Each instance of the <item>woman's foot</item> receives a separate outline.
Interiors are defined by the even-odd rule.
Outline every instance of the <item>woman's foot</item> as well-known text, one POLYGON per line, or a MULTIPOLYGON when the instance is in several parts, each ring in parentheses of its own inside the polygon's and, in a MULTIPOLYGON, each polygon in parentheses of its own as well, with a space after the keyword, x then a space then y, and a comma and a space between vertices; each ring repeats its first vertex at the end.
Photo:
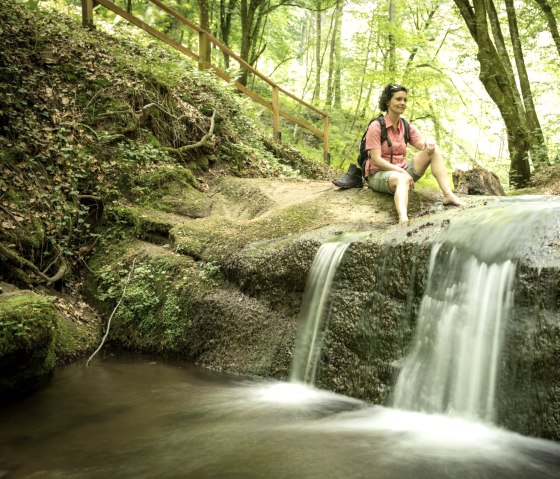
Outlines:
POLYGON ((456 206, 461 207, 466 205, 467 204, 463 201, 457 196, 452 192, 443 195, 443 204, 447 206, 448 205, 452 205, 456 206))

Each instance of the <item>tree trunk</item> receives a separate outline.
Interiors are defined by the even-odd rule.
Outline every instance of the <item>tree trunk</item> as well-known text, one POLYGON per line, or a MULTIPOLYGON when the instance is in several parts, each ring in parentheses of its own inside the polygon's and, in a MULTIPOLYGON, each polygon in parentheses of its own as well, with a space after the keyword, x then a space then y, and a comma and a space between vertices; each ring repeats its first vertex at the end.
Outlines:
POLYGON ((513 0, 505 0, 506 10, 508 19, 510 35, 512 43, 514 56, 518 74, 523 101, 529 124, 530 133, 536 140, 532 142, 531 155, 531 159, 535 168, 541 165, 548 165, 549 161, 545 138, 537 115, 534 103, 528 75, 524 59, 521 43, 519 36, 516 14, 513 0))
POLYGON ((329 109, 332 107, 333 99, 334 78, 335 62, 335 52, 337 40, 337 33, 338 23, 337 21, 339 9, 339 3, 337 0, 337 4, 333 13, 331 21, 333 25, 331 29, 332 33, 329 48, 329 65, 328 69, 327 90, 325 104, 326 108, 329 109))
POLYGON ((535 0, 541 9, 545 16, 548 24, 549 29, 556 46, 559 55, 560 57, 560 35, 557 22, 552 9, 551 5, 545 0, 535 0))
MULTIPOLYGON (((257 49, 257 43, 267 16, 273 10, 283 5, 283 0, 272 5, 266 0, 241 0, 240 4, 241 24, 241 38, 240 57, 252 67, 255 62, 263 52, 267 45, 263 45, 257 49)), ((246 87, 249 74, 249 71, 243 68, 240 76, 237 80, 246 87)))
MULTIPOLYGON (((220 41, 225 45, 229 47, 229 39, 231 31, 231 23, 233 12, 236 6, 237 0, 220 0, 220 13, 219 17, 220 25, 220 41)), ((230 65, 230 60, 229 56, 225 52, 223 53, 224 59, 224 64, 226 69, 228 69, 230 65)))
POLYGON ((339 12, 337 16, 337 20, 336 31, 338 32, 337 37, 335 48, 335 54, 334 91, 334 108, 339 110, 342 108, 341 105, 341 55, 342 33, 342 28, 343 10, 344 4, 340 2, 340 8, 339 12))
POLYGON ((485 3, 489 20, 493 35, 495 47, 498 54, 498 59, 502 62, 504 71, 510 84, 511 89, 515 96, 512 98, 519 110, 519 114, 523 116, 523 102, 517 88, 515 76, 513 70, 513 68, 505 42, 496 8, 492 0, 487 0, 485 3))
POLYGON ((266 48, 266 43, 263 43, 264 38, 264 32, 268 18, 268 14, 260 14, 256 16, 255 26, 254 27, 252 36, 253 40, 249 56, 249 63, 254 67, 259 58, 266 48))
POLYGON ((468 0, 454 0, 469 29, 472 36, 478 46, 478 58, 480 65, 480 72, 479 77, 486 90, 499 109, 506 127, 510 157, 510 170, 509 179, 511 187, 518 188, 528 186, 530 175, 529 152, 531 148, 531 138, 527 126, 527 117, 524 111, 512 99, 519 95, 515 85, 511 84, 510 79, 513 74, 506 71, 506 63, 500 60, 499 54, 489 34, 487 11, 484 0, 473 0, 472 7, 468 0))
MULTIPOLYGON (((208 5, 208 0, 198 0, 199 6, 200 23, 200 27, 207 32, 210 32, 209 10, 208 5)), ((211 50, 209 47, 206 52, 206 56, 205 60, 210 63, 211 55, 211 50)))
POLYGON ((394 0, 389 0, 389 21, 390 29, 388 37, 389 44, 388 59, 388 70, 391 74, 396 72, 396 41, 394 36, 393 31, 395 20, 395 7, 394 0))
POLYGON ((320 4, 320 0, 317 4, 316 21, 316 42, 315 55, 316 57, 315 61, 316 65, 315 80, 315 85, 312 98, 314 100, 318 100, 320 95, 321 85, 321 50, 322 32, 320 4))
POLYGON ((366 80, 366 74, 369 64, 370 53, 372 50, 372 45, 376 29, 373 27, 376 15, 376 11, 377 10, 373 9, 371 18, 368 24, 369 26, 369 32, 368 39, 366 47, 366 54, 361 70, 361 77, 359 90, 358 99, 356 106, 352 124, 350 130, 354 129, 355 122, 359 114, 362 101, 366 101, 362 98, 366 80))
MULTIPOLYGON (((250 63, 249 55, 250 57, 251 47, 252 49, 255 16, 257 12, 257 8, 260 6, 261 0, 241 0, 241 40, 240 57, 248 63, 250 63)), ((249 72, 243 68, 240 77, 238 80, 242 85, 246 86, 249 72)))

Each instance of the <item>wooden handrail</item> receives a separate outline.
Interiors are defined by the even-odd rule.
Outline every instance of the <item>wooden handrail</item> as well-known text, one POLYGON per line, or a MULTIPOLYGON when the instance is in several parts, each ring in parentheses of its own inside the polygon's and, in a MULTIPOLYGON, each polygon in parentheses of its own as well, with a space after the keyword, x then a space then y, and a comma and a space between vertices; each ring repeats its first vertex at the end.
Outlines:
POLYGON ((159 7, 171 15, 185 25, 194 30, 205 35, 208 40, 223 52, 235 59, 238 63, 271 86, 278 88, 278 91, 290 97, 307 108, 312 110, 322 116, 327 116, 327 114, 287 91, 283 89, 274 82, 253 67, 212 35, 201 28, 197 25, 182 16, 177 12, 164 4, 159 0, 148 0, 159 7))
MULTIPOLYGON (((199 50, 198 54, 185 47, 158 30, 152 27, 125 10, 117 6, 109 0, 95 0, 96 2, 157 38, 178 51, 197 61, 200 70, 208 70, 231 84, 239 90, 271 111, 273 118, 273 136, 276 140, 280 140, 279 116, 280 116, 306 129, 323 140, 323 156, 325 162, 330 163, 329 142, 329 118, 327 114, 282 88, 249 64, 234 52, 209 33, 201 28, 158 0, 149 0, 155 5, 183 24, 199 34, 199 50), (232 79, 230 75, 206 60, 208 53, 208 43, 210 43, 235 60, 244 68, 268 84, 272 89, 272 101, 268 101, 246 86, 232 79), (322 129, 317 128, 281 109, 279 105, 279 97, 280 93, 294 100, 301 105, 322 117, 322 129)), ((82 0, 82 16, 84 26, 93 27, 93 0, 82 0)))

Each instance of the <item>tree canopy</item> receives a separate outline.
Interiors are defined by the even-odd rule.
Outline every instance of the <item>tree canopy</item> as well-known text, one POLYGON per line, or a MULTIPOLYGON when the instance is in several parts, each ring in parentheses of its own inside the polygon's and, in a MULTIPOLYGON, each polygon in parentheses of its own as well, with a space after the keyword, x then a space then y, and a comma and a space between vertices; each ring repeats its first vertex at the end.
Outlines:
MULTIPOLYGON (((418 125, 423 133, 434 135, 447 153, 448 160, 453 167, 483 166, 497 172, 505 183, 513 187, 527 186, 533 170, 559 162, 559 143, 557 83, 559 73, 560 43, 557 21, 560 11, 559 0, 503 0, 411 0, 218 0, 164 0, 165 4, 201 26, 238 54, 244 60, 283 87, 331 115, 331 156, 333 165, 343 167, 354 159, 358 138, 367 121, 378 112, 377 101, 380 90, 389 82, 401 83, 409 87, 411 102, 405 116, 418 125)), ((147 0, 115 0, 120 5, 196 51, 197 37, 147 0)), ((317 142, 286 121, 282 125, 283 139, 311 152, 317 142)), ((238 67, 228 56, 213 53, 212 61, 233 72, 242 84, 259 82, 248 71, 238 67)), ((40 0, 40 4, 56 5, 61 8, 79 7, 80 0, 40 0)), ((98 7, 95 12, 111 26, 119 22, 110 12, 98 7)), ((39 0, 28 0, 35 7, 39 0)))

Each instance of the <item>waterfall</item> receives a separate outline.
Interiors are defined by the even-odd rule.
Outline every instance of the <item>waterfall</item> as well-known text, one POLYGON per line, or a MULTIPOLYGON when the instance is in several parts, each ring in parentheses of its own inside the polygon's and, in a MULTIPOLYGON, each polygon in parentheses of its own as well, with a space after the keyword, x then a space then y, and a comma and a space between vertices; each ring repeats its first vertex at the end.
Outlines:
POLYGON ((420 306, 416 336, 411 352, 405 361, 395 387, 393 406, 398 408, 435 413, 448 413, 474 419, 493 420, 497 370, 504 322, 507 317, 512 301, 512 286, 516 265, 511 261, 495 264, 487 264, 472 257, 465 257, 456 249, 448 250, 439 242, 432 253, 432 262, 440 261, 452 274, 429 282, 429 286, 420 306))
POLYGON ((319 359, 332 284, 339 264, 342 259, 347 248, 359 235, 355 234, 346 234, 321 245, 314 258, 306 283, 300 314, 300 325, 296 339, 290 375, 290 381, 310 384, 314 384, 319 359))
POLYGON ((397 408, 434 413, 443 413, 490 422, 495 418, 494 396, 498 379, 503 330, 513 303, 513 288, 516 266, 515 254, 547 229, 547 207, 558 207, 556 203, 544 202, 536 205, 529 201, 511 205, 506 202, 498 207, 467 217, 461 222, 451 225, 432 248, 427 287, 419 309, 416 332, 410 353, 404 360, 393 393, 393 406, 397 408))

